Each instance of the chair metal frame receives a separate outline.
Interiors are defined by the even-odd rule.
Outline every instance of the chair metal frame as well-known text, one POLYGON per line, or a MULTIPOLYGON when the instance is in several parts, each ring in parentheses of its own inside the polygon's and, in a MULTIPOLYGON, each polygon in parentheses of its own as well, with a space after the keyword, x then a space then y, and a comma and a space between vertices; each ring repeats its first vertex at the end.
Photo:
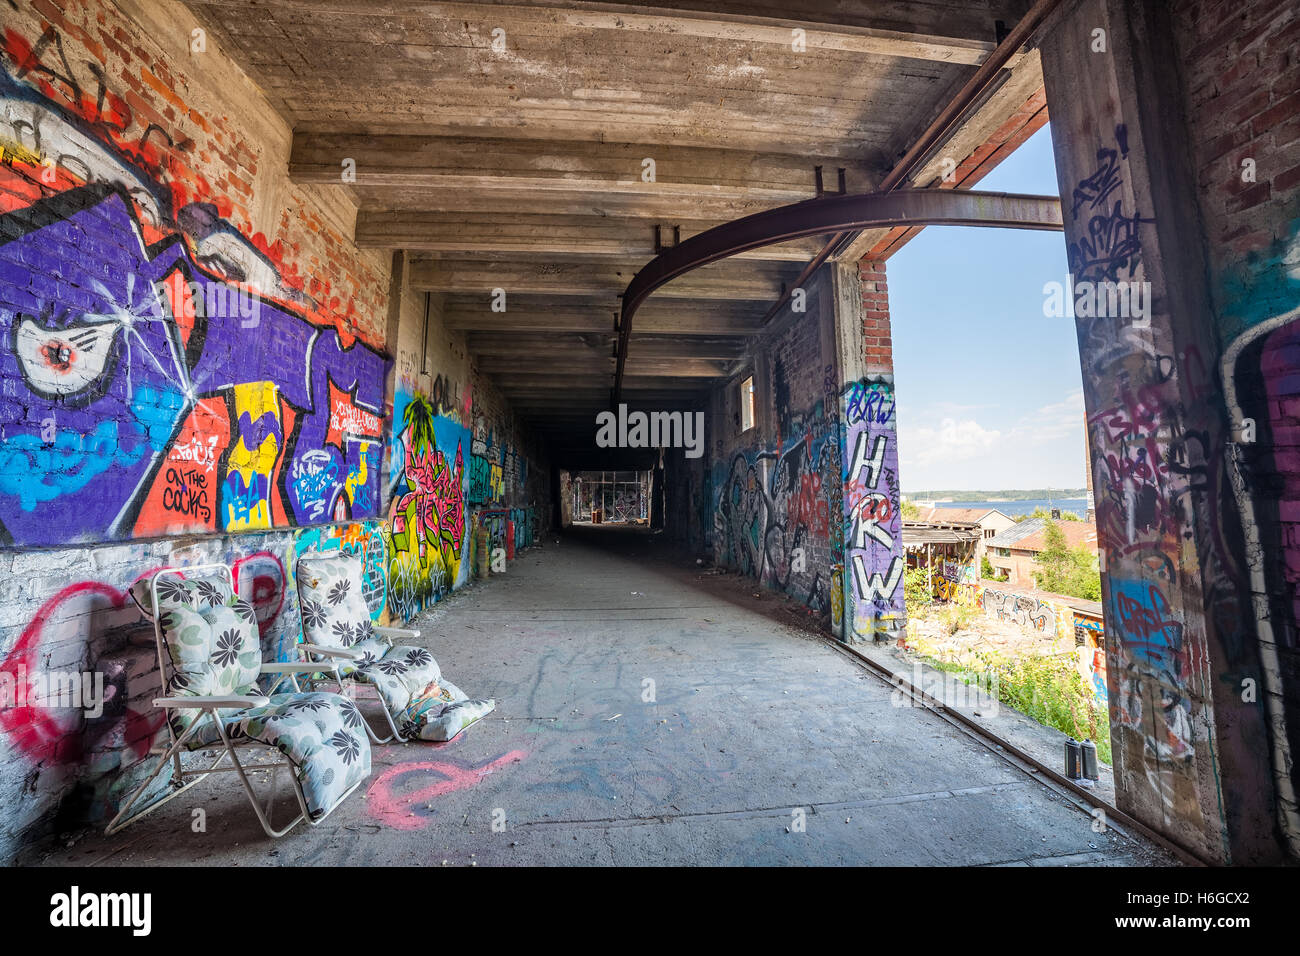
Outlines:
MULTIPOLYGON (((376 687, 368 681, 358 680, 353 675, 342 675, 338 660, 359 660, 363 654, 350 649, 316 644, 308 640, 304 627, 299 647, 310 657, 318 656, 327 659, 319 663, 328 665, 333 661, 334 678, 304 678, 313 688, 319 683, 331 681, 337 685, 338 692, 355 700, 357 692, 363 687, 369 688, 377 699, 390 731, 389 735, 381 738, 367 720, 364 725, 373 743, 384 744, 395 740, 404 743, 419 738, 404 736, 396 725, 376 687)), ((394 646, 394 638, 417 640, 421 635, 420 629, 374 626, 373 631, 387 643, 390 648, 394 646)), ((298 578, 298 565, 304 557, 317 556, 329 556, 333 552, 312 548, 298 556, 294 564, 294 580, 298 578)), ((324 666, 323 670, 330 670, 329 666, 324 666)))
POLYGON ((215 571, 223 573, 235 594, 237 589, 231 569, 222 563, 159 570, 150 578, 151 614, 163 697, 153 699, 153 706, 167 710, 197 709, 203 712, 178 736, 169 717, 164 722, 170 743, 165 747, 151 747, 149 753, 160 755, 158 765, 124 803, 104 832, 111 836, 149 814, 214 773, 235 771, 263 829, 272 838, 282 837, 305 819, 311 827, 323 822, 365 779, 345 791, 331 809, 316 819, 311 818, 294 762, 280 754, 276 746, 249 738, 231 740, 217 710, 263 706, 286 679, 295 692, 302 692, 296 676, 333 671, 336 681, 342 686, 337 664, 326 662, 262 662, 258 672, 263 675, 279 674, 266 695, 203 695, 167 696, 172 661, 161 632, 157 588, 160 578, 215 571), (276 830, 271 819, 279 769, 287 767, 300 812, 286 825, 276 830), (169 763, 174 766, 170 793, 129 817, 130 810, 169 763), (206 719, 213 721, 221 742, 187 749, 185 743, 206 719), (248 778, 248 772, 271 771, 271 791, 263 808, 248 778), (208 766, 195 769, 183 766, 181 753, 218 751, 216 759, 208 766), (268 764, 242 765, 236 752, 240 749, 274 754, 283 758, 268 764), (221 766, 228 756, 232 766, 221 766))

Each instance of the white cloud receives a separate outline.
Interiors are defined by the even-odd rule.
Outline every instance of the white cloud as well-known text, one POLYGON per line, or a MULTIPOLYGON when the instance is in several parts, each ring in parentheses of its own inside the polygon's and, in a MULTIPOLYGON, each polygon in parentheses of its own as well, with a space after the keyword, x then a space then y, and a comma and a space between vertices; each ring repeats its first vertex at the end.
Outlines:
POLYGON ((1048 441, 1082 433, 1085 414, 1082 389, 1076 389, 1067 394, 1063 401, 1042 406, 1032 414, 1022 417, 1010 433, 1010 437, 1017 440, 1048 441))
POLYGON ((952 403, 934 403, 909 409, 904 401, 899 406, 899 439, 900 473, 905 488, 988 488, 1072 487, 1084 485, 1084 441, 1085 419, 1082 390, 1074 389, 1057 402, 1048 403, 1018 417, 1009 426, 995 427, 991 420, 999 409, 991 405, 962 407, 952 403))
POLYGON ((909 459, 919 465, 926 466, 962 462, 987 453, 994 448, 1002 437, 1000 431, 984 429, 977 421, 969 419, 959 421, 952 418, 944 418, 937 428, 920 426, 908 428, 905 418, 900 425, 900 450, 905 450, 909 459))

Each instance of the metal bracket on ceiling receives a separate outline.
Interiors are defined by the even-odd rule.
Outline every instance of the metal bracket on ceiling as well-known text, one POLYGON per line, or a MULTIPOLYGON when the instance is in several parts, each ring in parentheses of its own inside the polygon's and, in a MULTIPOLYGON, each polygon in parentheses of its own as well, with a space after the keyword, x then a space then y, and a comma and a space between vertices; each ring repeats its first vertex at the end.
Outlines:
POLYGON ((677 225, 673 226, 673 242, 672 246, 665 246, 662 241, 661 225, 657 224, 654 227, 654 247, 656 256, 660 254, 666 249, 674 247, 681 243, 680 230, 680 226, 677 225))
MULTIPOLYGON (((814 167, 815 181, 815 192, 816 198, 821 199, 826 195, 823 179, 823 168, 820 164, 814 167)), ((837 167, 838 187, 838 194, 844 194, 847 192, 846 181, 846 170, 842 167, 837 167)))

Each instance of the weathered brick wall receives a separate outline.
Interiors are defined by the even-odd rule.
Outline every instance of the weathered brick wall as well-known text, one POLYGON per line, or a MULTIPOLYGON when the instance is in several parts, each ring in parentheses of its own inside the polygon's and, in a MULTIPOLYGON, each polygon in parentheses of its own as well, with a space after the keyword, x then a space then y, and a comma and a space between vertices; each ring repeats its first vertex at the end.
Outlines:
POLYGON ((858 263, 862 301, 863 357, 869 374, 893 374, 891 321, 885 263, 863 259, 858 263))
POLYGON ((1228 413, 1239 439, 1243 478, 1237 496, 1248 538, 1246 572, 1257 601, 1254 616, 1266 615, 1262 637, 1277 649, 1277 668, 1284 693, 1291 753, 1300 752, 1300 497, 1300 8, 1285 0, 1243 2, 1197 2, 1179 5, 1179 34, 1201 216, 1204 221, 1217 327, 1226 358, 1223 376, 1228 413))
POLYGON ((749 575, 802 601, 812 612, 830 621, 832 608, 832 586, 840 539, 840 456, 837 425, 838 405, 836 378, 824 323, 833 322, 833 311, 815 286, 806 297, 806 312, 781 318, 754 358, 756 421, 754 429, 740 433, 739 383, 749 372, 713 393, 708 423, 711 446, 712 542, 715 562, 749 575))
MULTIPOLYGON (((467 577, 473 378, 462 334, 445 331, 435 302, 425 334, 424 298, 401 286, 390 305, 390 255, 358 250, 351 240, 355 210, 344 187, 299 187, 286 177, 291 128, 181 5, 120 0, 67 5, 20 0, 6 8, 0 50, 0 382, 0 779, 0 858, 54 824, 104 819, 138 778, 160 722, 149 702, 160 691, 152 631, 126 596, 128 586, 162 566, 220 562, 234 568, 240 591, 256 608, 265 659, 288 658, 300 632, 293 563, 305 549, 344 548, 364 558, 364 596, 376 622, 408 618, 467 577), (50 704, 41 689, 57 676, 82 675, 105 683, 103 712, 50 704), (443 545, 442 527, 461 529, 461 549, 443 545), (438 528, 409 520, 414 512, 438 514, 438 528), (460 480, 435 481, 440 463, 460 480)), ((511 470, 510 505, 547 497, 545 456, 509 424, 509 440, 528 464, 511 470)), ((480 384, 498 419, 511 416, 490 385, 480 384)))
POLYGON ((6 7, 0 59, 0 318, 5 346, 0 361, 0 536, 0 675, 0 855, 7 855, 28 832, 49 826, 58 807, 65 823, 104 818, 130 783, 160 724, 148 701, 160 690, 151 630, 125 596, 128 585, 162 565, 219 562, 235 567, 241 592, 255 604, 266 658, 285 657, 299 630, 292 580, 293 557, 308 547, 348 547, 367 559, 367 599, 377 620, 387 619, 382 508, 388 257, 357 250, 350 241, 354 210, 342 189, 296 187, 284 172, 291 129, 179 4, 103 3, 63 5, 24 1, 6 7), (42 690, 51 679, 71 674, 104 681, 104 709, 53 706, 42 690))

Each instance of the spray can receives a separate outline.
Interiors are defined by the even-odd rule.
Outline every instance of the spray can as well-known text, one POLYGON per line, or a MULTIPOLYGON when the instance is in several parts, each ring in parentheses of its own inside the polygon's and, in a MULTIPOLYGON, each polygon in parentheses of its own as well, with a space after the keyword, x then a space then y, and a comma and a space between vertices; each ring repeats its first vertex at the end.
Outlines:
POLYGON ((1099 780, 1099 772, 1096 745, 1090 740, 1086 740, 1081 743, 1082 759, 1082 771, 1084 778, 1094 781, 1099 780))
POLYGON ((1065 742, 1065 776, 1071 780, 1079 780, 1082 776, 1082 748, 1079 741, 1071 738, 1065 742))

